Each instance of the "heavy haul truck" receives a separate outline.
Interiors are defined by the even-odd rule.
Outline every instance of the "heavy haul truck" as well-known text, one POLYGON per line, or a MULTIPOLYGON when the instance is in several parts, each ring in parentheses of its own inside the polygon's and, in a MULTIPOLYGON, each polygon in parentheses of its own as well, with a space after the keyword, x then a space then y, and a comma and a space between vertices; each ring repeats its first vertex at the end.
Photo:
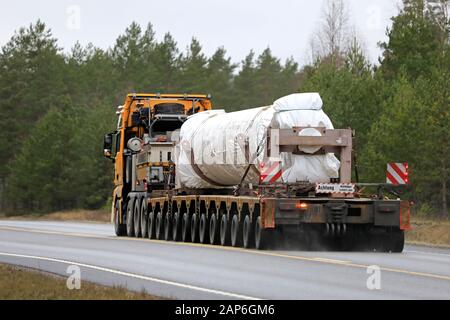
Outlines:
MULTIPOLYGON (((229 116, 223 113, 214 113, 210 96, 193 94, 128 94, 123 106, 117 107, 118 122, 116 131, 104 136, 104 155, 115 163, 112 218, 117 236, 138 237, 171 241, 195 242, 216 245, 263 249, 273 248, 287 239, 307 250, 330 248, 341 250, 369 250, 402 252, 404 245, 404 231, 409 228, 410 202, 387 198, 383 193, 383 184, 376 185, 378 193, 366 197, 361 190, 364 185, 351 183, 353 142, 354 132, 350 129, 335 129, 321 121, 319 125, 281 126, 273 121, 262 120, 269 109, 265 108, 229 116), (196 148, 189 146, 189 153, 181 150, 185 147, 180 135, 189 121, 193 137, 207 120, 216 117, 216 123, 201 132, 202 136, 220 136, 226 119, 233 134, 232 149, 241 153, 245 160, 238 166, 228 166, 219 164, 214 167, 197 163, 195 152, 216 153, 213 140, 196 148), (274 154, 283 154, 299 159, 301 168, 308 175, 308 161, 314 157, 321 160, 326 155, 339 156, 340 160, 337 176, 329 179, 290 181, 283 179, 282 166, 286 161, 278 159, 274 154), (251 121, 243 122, 245 134, 237 133, 243 128, 233 125, 247 115, 251 121), (266 127, 253 130, 256 118, 266 122, 266 127), (252 146, 248 139, 259 134, 257 141, 252 146), (198 179, 190 184, 190 172, 198 179), (188 161, 181 161, 183 152, 188 161), (189 183, 180 183, 183 178, 189 183)), ((295 116, 301 112, 289 107, 278 112, 271 109, 271 117, 295 116)), ((224 136, 224 145, 231 142, 224 136)), ((313 95, 314 101, 321 98, 313 95)), ((315 111, 304 111, 311 115, 315 111)))

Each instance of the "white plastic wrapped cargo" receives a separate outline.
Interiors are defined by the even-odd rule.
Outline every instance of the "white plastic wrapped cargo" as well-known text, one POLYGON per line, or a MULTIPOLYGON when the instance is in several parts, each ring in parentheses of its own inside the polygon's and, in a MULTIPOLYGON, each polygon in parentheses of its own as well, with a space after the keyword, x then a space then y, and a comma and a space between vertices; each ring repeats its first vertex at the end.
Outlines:
MULTIPOLYGON (((190 117, 181 128, 180 140, 176 148, 176 174, 178 187, 199 189, 232 187, 239 183, 248 166, 248 153, 252 157, 256 154, 259 146, 263 148, 246 178, 246 183, 259 184, 259 165, 263 161, 266 147, 265 142, 266 133, 269 127, 284 129, 301 126, 323 126, 329 129, 333 128, 331 121, 322 110, 322 100, 316 92, 309 94, 296 94, 277 100, 273 106, 252 109, 231 113, 226 113, 222 110, 200 113, 190 117), (249 139, 249 153, 244 152, 238 139, 249 139)), ((282 153, 283 167, 283 182, 292 183, 300 181, 321 182, 329 182, 331 178, 338 178, 339 162, 332 154, 312 156, 305 156, 282 153)))
MULTIPOLYGON (((322 109, 323 105, 322 99, 318 93, 306 93, 304 94, 294 94, 280 99, 275 102, 273 106, 275 110, 274 121, 271 127, 282 129, 289 129, 293 127, 324 127, 327 129, 334 129, 332 122, 322 109)), ((293 183, 301 181, 308 181, 314 183, 325 183, 330 182, 330 178, 339 178, 340 161, 332 154, 309 156, 295 155, 288 153, 282 153, 281 155, 283 162, 283 182, 288 183, 293 183)), ((305 153, 314 153, 318 149, 310 151, 302 149, 305 153)))

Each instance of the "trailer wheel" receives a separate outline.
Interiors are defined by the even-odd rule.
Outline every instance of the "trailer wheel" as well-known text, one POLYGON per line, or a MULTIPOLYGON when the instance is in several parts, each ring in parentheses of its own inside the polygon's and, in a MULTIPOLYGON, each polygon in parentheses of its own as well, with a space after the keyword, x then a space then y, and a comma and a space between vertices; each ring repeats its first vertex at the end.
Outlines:
POLYGON ((193 214, 191 220, 190 231, 191 229, 191 241, 192 243, 196 243, 197 241, 198 230, 199 224, 198 214, 193 214))
POLYGON ((379 231, 373 232, 370 236, 369 245, 369 249, 370 251, 383 252, 389 252, 389 238, 390 238, 389 234, 386 230, 385 233, 380 233, 381 231, 377 230, 379 231))
POLYGON ((254 227, 253 227, 251 219, 249 215, 246 215, 243 226, 243 244, 244 248, 248 249, 253 247, 254 235, 254 227))
POLYGON ((134 221, 133 217, 134 209, 134 205, 135 199, 133 198, 131 198, 128 200, 126 213, 126 219, 127 233, 128 237, 134 237, 134 221))
POLYGON ((162 235, 163 229, 162 231, 163 223, 162 213, 158 212, 156 216, 155 232, 155 236, 157 240, 160 240, 162 235))
POLYGON ((155 221, 155 217, 154 212, 150 212, 152 213, 149 213, 148 222, 148 238, 151 239, 155 239, 155 221))
POLYGON ((256 249, 261 250, 265 250, 268 248, 269 242, 268 236, 269 231, 262 228, 262 222, 261 217, 258 217, 258 219, 256 219, 255 228, 255 243, 256 249))
POLYGON ((180 215, 177 211, 174 215, 172 225, 172 237, 173 241, 179 241, 180 237, 180 228, 181 226, 180 215))
POLYGON ((184 242, 187 242, 189 238, 190 234, 189 235, 190 227, 190 222, 189 215, 186 211, 183 215, 182 220, 182 234, 181 234, 183 243, 184 242))
POLYGON ((402 253, 404 249, 405 238, 404 231, 402 230, 393 230, 389 233, 389 237, 387 246, 385 246, 389 249, 387 250, 393 253, 402 253))
POLYGON ((171 240, 171 214, 167 213, 166 213, 164 221, 164 240, 168 241, 171 240))
POLYGON ((144 198, 142 201, 140 213, 141 221, 140 219, 141 227, 141 234, 142 238, 147 238, 148 236, 148 216, 146 199, 144 198))
POLYGON ((204 244, 205 243, 207 238, 208 238, 208 219, 206 214, 204 213, 202 214, 201 214, 200 218, 199 235, 200 243, 204 244))
POLYGON ((115 233, 117 237, 122 237, 127 235, 126 229, 126 225, 120 223, 120 211, 121 213, 120 206, 120 201, 117 200, 115 203, 114 220, 115 233))
POLYGON ((210 244, 214 245, 217 244, 218 240, 219 232, 219 225, 218 221, 217 216, 216 214, 212 214, 210 218, 209 231, 210 244))
POLYGON ((241 247, 243 238, 242 233, 243 231, 242 224, 239 220, 239 216, 235 213, 232 218, 231 227, 231 242, 233 247, 241 247))
POLYGON ((221 218, 220 229, 220 242, 222 246, 229 246, 231 242, 231 238, 230 225, 228 217, 226 214, 223 214, 221 218))
POLYGON ((141 218, 140 213, 141 205, 140 198, 136 198, 133 212, 133 216, 134 222, 133 220, 134 229, 134 233, 135 237, 141 237, 141 228, 140 224, 141 218))

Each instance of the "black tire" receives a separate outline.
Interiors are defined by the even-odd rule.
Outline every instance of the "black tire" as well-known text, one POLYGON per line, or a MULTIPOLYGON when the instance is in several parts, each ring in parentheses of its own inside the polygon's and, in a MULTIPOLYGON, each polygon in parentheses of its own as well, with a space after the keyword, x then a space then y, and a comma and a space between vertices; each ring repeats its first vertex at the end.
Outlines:
POLYGON ((221 218, 220 227, 220 242, 222 246, 227 246, 231 245, 231 231, 230 222, 227 215, 225 214, 223 214, 221 218))
POLYGON ((148 236, 148 221, 147 202, 145 198, 144 198, 141 203, 140 218, 141 216, 141 234, 142 238, 147 238, 148 236))
POLYGON ((127 235, 126 229, 126 225, 120 223, 121 213, 120 202, 118 199, 115 203, 114 212, 114 222, 115 232, 116 236, 121 237, 123 237, 127 235))
POLYGON ((148 238, 151 239, 155 239, 156 237, 156 227, 155 229, 156 224, 156 220, 154 212, 150 212, 148 216, 148 238))
POLYGON ((241 221, 239 220, 239 216, 235 213, 232 218, 231 225, 231 243, 233 247, 241 247, 242 245, 243 235, 242 237, 243 230, 241 221))
POLYGON ((388 252, 389 250, 388 245, 389 247, 389 235, 384 233, 373 233, 371 236, 370 241, 370 245, 369 247, 370 251, 383 252, 388 252))
POLYGON ((249 215, 246 215, 243 225, 243 245, 245 249, 253 248, 255 239, 254 234, 254 227, 251 219, 249 215))
POLYGON ((126 216, 126 222, 127 236, 130 237, 134 237, 134 220, 133 216, 134 212, 134 204, 135 200, 134 198, 130 198, 127 203, 126 216))
MULTIPOLYGON (((299 249, 303 251, 309 251, 311 250, 312 242, 310 230, 309 226, 302 225, 299 231, 299 249)), ((257 233, 259 232, 258 228, 261 228, 261 226, 255 225, 255 243, 257 238, 257 233)), ((260 250, 265 250, 264 245, 262 245, 260 250)), ((321 236, 326 237, 326 234, 321 236)), ((255 246, 258 248, 258 245, 255 246)))
POLYGON ((181 239, 183 242, 187 242, 190 238, 190 221, 189 214, 186 212, 185 212, 182 217, 181 235, 181 239))
POLYGON ((366 229, 361 229, 359 228, 351 231, 349 235, 350 240, 348 240, 353 242, 351 245, 351 250, 355 252, 360 252, 373 251, 373 250, 370 246, 370 235, 366 229))
POLYGON ((200 243, 204 244, 207 240, 208 236, 208 219, 206 214, 204 212, 202 215, 201 213, 199 224, 199 239, 200 243))
POLYGON ((161 212, 158 212, 156 216, 155 231, 155 237, 157 240, 161 240, 163 235, 163 217, 161 212))
POLYGON ((215 245, 218 243, 219 239, 219 223, 216 214, 212 214, 210 218, 209 225, 209 233, 210 243, 211 245, 215 245))
POLYGON ((133 222, 134 230, 134 234, 137 238, 141 237, 141 224, 140 226, 141 218, 140 214, 141 204, 141 200, 138 198, 136 198, 134 208, 133 217, 134 221, 133 222))
POLYGON ((262 221, 261 217, 258 217, 255 223, 254 229, 255 245, 256 249, 261 250, 267 250, 269 247, 271 239, 271 230, 266 230, 262 228, 262 221))
POLYGON ((181 222, 180 215, 177 211, 174 215, 172 225, 172 239, 177 242, 180 241, 181 229, 181 222))
POLYGON ((171 240, 172 233, 171 226, 171 222, 172 222, 171 218, 171 214, 167 213, 165 214, 164 223, 164 240, 169 241, 171 240))
POLYGON ((390 232, 389 237, 389 242, 386 247, 387 247, 389 252, 396 253, 402 253, 404 249, 405 239, 404 231, 402 230, 394 230, 390 232))
POLYGON ((199 221, 198 216, 197 214, 193 214, 191 218, 190 228, 191 232, 191 241, 192 243, 196 243, 198 238, 198 233, 199 221))

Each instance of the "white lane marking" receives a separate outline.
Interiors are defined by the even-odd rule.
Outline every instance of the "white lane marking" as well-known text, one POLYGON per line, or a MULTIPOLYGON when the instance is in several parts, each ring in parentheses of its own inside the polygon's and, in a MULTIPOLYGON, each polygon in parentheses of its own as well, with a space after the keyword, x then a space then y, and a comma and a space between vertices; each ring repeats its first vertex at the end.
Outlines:
POLYGON ((349 264, 353 262, 349 261, 339 260, 326 258, 316 257, 318 258, 313 258, 313 260, 321 262, 325 262, 337 264, 349 264))
POLYGON ((38 256, 17 254, 0 252, 0 255, 5 256, 23 258, 47 261, 79 266, 96 270, 129 277, 167 285, 175 286, 187 289, 199 291, 213 294, 220 295, 243 300, 261 300, 263 299, 238 294, 217 290, 204 288, 196 286, 184 284, 176 282, 158 279, 156 278, 140 275, 121 271, 87 264, 71 261, 52 258, 38 256))

